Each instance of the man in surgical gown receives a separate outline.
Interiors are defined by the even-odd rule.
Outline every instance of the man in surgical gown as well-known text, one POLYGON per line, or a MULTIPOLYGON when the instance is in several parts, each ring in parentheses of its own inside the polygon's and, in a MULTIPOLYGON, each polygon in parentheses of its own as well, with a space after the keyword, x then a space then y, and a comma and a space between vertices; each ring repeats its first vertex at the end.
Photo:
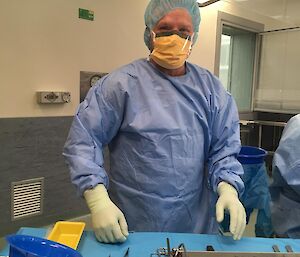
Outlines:
POLYGON ((99 241, 107 243, 122 242, 126 240, 129 230, 138 231, 155 231, 201 233, 218 233, 218 222, 222 221, 225 208, 231 213, 230 229, 234 239, 240 239, 245 227, 245 211, 238 198, 244 188, 241 177, 243 170, 236 157, 240 150, 239 119, 236 105, 231 95, 224 90, 218 79, 208 71, 186 61, 197 38, 200 20, 199 8, 196 0, 151 0, 145 12, 145 42, 150 51, 149 58, 137 60, 114 71, 100 80, 89 92, 77 111, 64 150, 64 155, 70 168, 72 182, 77 186, 79 194, 84 196, 91 211, 92 220, 96 236, 99 241), (103 148, 108 145, 110 153, 110 170, 105 170, 103 163, 103 148))
POLYGON ((278 147, 275 153, 273 161, 273 182, 270 188, 271 198, 271 213, 274 230, 277 236, 281 237, 300 238, 300 113, 289 120, 284 130, 278 147))

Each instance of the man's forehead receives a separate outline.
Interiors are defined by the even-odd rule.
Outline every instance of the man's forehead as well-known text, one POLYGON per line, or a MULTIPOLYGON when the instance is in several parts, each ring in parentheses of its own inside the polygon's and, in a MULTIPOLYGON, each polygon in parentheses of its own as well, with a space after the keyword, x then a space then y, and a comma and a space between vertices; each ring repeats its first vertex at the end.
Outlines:
POLYGON ((165 23, 165 24, 169 23, 176 22, 188 25, 193 25, 192 21, 192 17, 190 15, 188 11, 182 8, 178 8, 171 11, 161 18, 157 23, 157 24, 161 24, 165 23))

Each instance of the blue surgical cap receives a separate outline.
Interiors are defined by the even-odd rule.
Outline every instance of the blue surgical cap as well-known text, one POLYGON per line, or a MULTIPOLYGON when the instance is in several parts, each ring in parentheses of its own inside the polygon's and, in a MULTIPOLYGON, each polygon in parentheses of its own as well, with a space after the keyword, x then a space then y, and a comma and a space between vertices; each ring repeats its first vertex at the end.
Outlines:
POLYGON ((146 45, 150 50, 150 32, 160 19, 164 17, 167 14, 174 9, 179 8, 183 8, 188 11, 192 18, 194 33, 194 37, 193 42, 194 44, 198 36, 199 26, 201 18, 198 4, 196 0, 151 0, 146 9, 144 17, 146 28, 144 34, 144 40, 146 45))

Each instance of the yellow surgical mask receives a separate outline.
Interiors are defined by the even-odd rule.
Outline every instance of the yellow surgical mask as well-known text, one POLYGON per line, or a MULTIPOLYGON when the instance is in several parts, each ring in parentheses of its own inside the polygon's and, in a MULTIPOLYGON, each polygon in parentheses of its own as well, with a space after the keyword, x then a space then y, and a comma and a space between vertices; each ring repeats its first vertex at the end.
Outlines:
POLYGON ((192 36, 182 35, 184 34, 173 32, 169 32, 158 34, 157 35, 152 31, 153 37, 153 49, 150 56, 158 65, 167 69, 175 69, 179 68, 183 66, 190 53, 192 45, 192 36))

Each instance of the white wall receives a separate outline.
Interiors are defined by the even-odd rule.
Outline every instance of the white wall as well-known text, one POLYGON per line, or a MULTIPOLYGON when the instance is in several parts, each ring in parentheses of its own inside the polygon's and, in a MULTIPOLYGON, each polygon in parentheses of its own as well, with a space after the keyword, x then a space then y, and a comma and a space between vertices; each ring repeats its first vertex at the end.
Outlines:
POLYGON ((43 1, 37 0, 0 0, 0 90, 0 117, 21 117, 73 115, 75 109, 79 102, 79 70, 90 71, 99 71, 108 72, 123 64, 127 63, 134 59, 147 56, 148 51, 143 42, 143 32, 144 28, 143 15, 147 0, 128 0, 124 1, 118 0, 101 1, 89 0, 47 0, 43 1), (37 105, 35 91, 71 91, 72 102, 68 104, 44 105, 37 105), (88 9, 95 11, 95 22, 78 19, 78 8, 88 9))
MULTIPOLYGON (((42 0, 0 0, 0 90, 0 117, 24 117, 73 115, 79 101, 79 71, 86 71, 108 72, 135 59, 148 56, 148 50, 144 44, 143 39, 144 24, 143 16, 148 0, 111 0, 107 1, 91 0, 42 0), (46 105, 39 105, 36 101, 36 91, 71 91, 72 102, 68 104, 46 105), (79 7, 95 11, 95 18, 93 22, 77 18, 79 7)), ((263 23, 268 27, 275 26, 275 21, 252 12, 224 2, 218 3, 201 9, 202 19, 199 38, 189 60, 214 72, 217 14, 218 10, 248 19, 263 23)))

